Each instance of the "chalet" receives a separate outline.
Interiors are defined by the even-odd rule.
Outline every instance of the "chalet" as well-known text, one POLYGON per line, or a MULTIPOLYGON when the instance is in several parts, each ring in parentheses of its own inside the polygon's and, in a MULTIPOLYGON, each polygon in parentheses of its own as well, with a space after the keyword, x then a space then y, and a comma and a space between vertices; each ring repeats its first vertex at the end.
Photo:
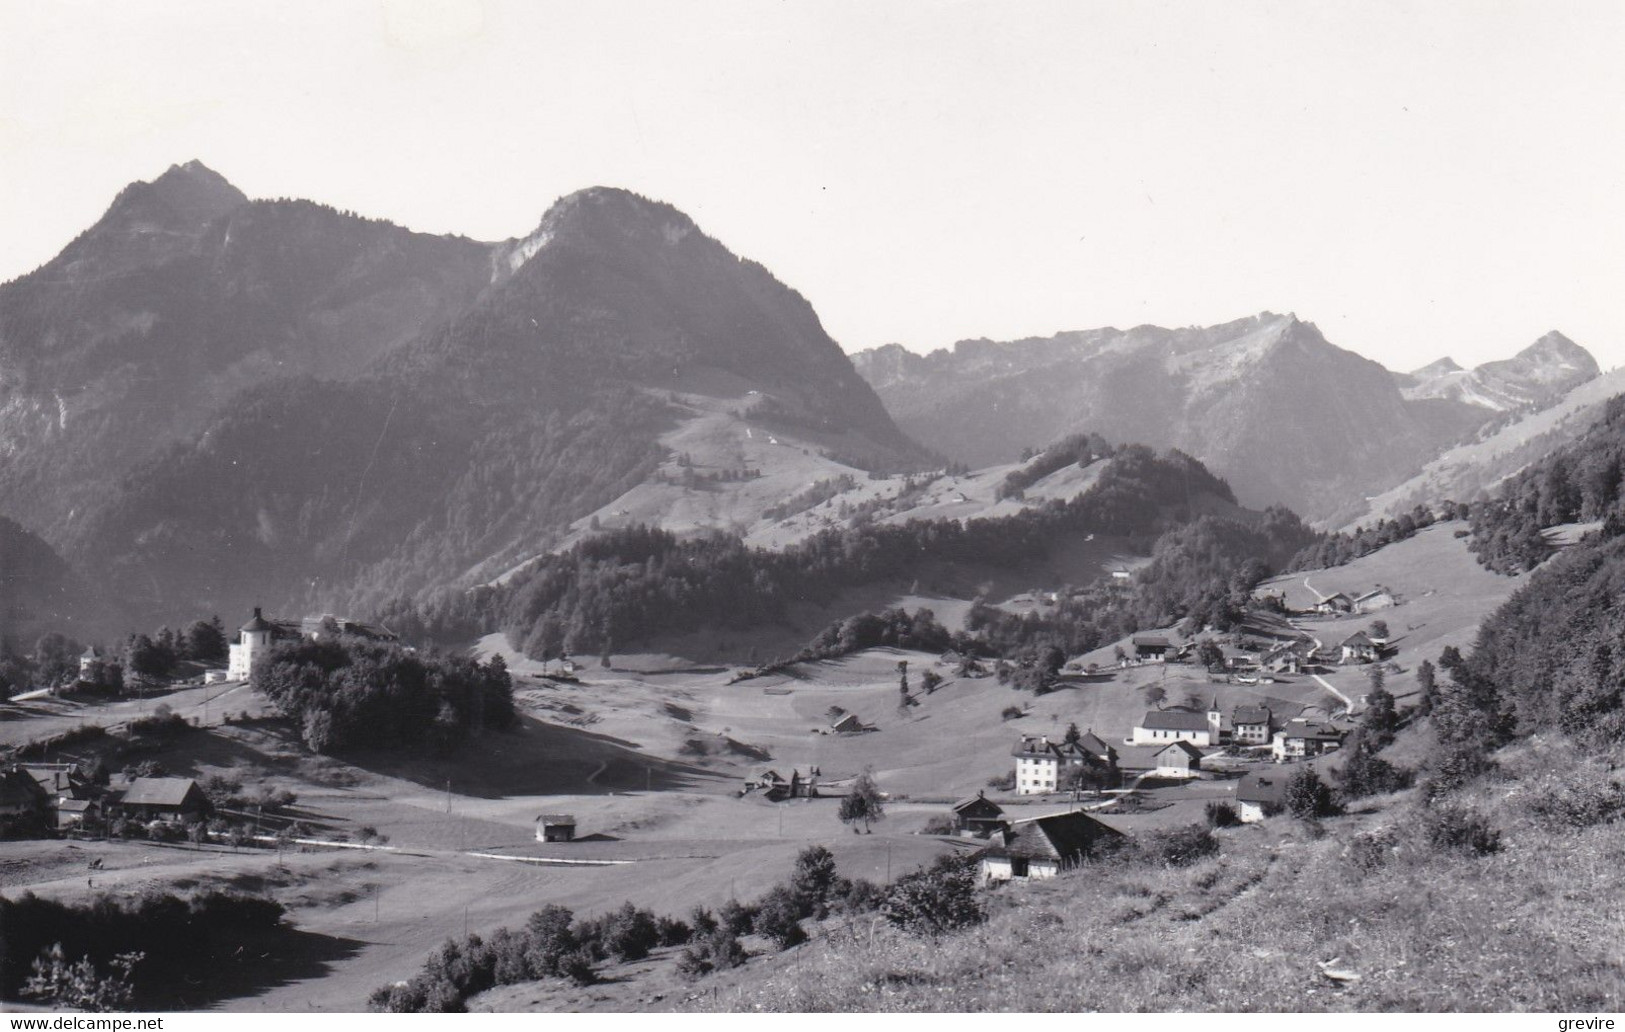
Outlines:
POLYGON ((1374 663, 1380 656, 1379 647, 1365 631, 1359 631, 1340 642, 1340 663, 1374 663))
POLYGON ((79 680, 84 681, 91 681, 96 672, 95 667, 103 661, 104 657, 100 650, 92 644, 79 658, 79 680))
POLYGON ((209 800, 193 779, 159 777, 141 777, 133 779, 118 805, 126 816, 141 820, 193 820, 204 816, 210 809, 209 800))
POLYGON ((1228 671, 1239 671, 1253 669, 1259 665, 1259 659, 1258 654, 1232 645, 1222 645, 1221 649, 1224 669, 1228 671))
POLYGON ((1194 778, 1201 769, 1202 752, 1186 740, 1180 739, 1156 751, 1154 772, 1158 777, 1179 778, 1194 778))
POLYGON ((1398 600, 1389 590, 1378 588, 1352 599, 1353 610, 1360 613, 1366 613, 1392 607, 1398 604, 1398 600))
POLYGON ((37 780, 21 768, 11 767, 0 771, 0 820, 14 821, 43 815, 49 804, 49 798, 37 780))
POLYGON ((831 730, 836 733, 857 733, 867 729, 855 714, 849 712, 842 715, 831 723, 831 730))
POLYGON ((1319 600, 1313 607, 1315 612, 1328 615, 1351 612, 1353 608, 1353 601, 1346 593, 1338 592, 1319 600))
POLYGON ((54 806, 55 826, 58 832, 85 825, 87 821, 94 823, 100 812, 99 804, 95 800, 84 799, 62 798, 57 800, 54 806))
POLYGON ((757 790, 768 792, 787 787, 789 782, 774 769, 766 769, 747 779, 745 785, 746 791, 757 790))
POLYGON ((1006 828, 1008 824, 1002 809, 996 804, 986 799, 980 791, 976 796, 962 800, 952 807, 956 832, 963 836, 986 838, 1006 828))
POLYGON ((569 842, 574 839, 577 825, 574 816, 563 814, 543 814, 536 817, 535 840, 542 842, 569 842))
POLYGON ((75 763, 25 763, 20 768, 39 783, 42 789, 51 799, 88 797, 89 783, 75 763))
POLYGON ((1236 793, 1238 817, 1243 823, 1254 823, 1284 809, 1286 793, 1286 776, 1272 771, 1256 771, 1247 773, 1238 783, 1236 793))
POLYGON ((1072 812, 1013 822, 981 855, 978 875, 984 884, 1016 880, 1051 878, 1064 869, 1075 866, 1122 836, 1120 832, 1084 813, 1072 812))
POLYGON ((1318 756, 1339 748, 1344 740, 1344 732, 1330 724, 1302 719, 1294 719, 1274 734, 1272 741, 1272 754, 1277 763, 1285 760, 1318 756))
POLYGON ((1148 712, 1139 724, 1133 728, 1132 740, 1135 745, 1162 744, 1184 739, 1201 748, 1219 744, 1221 721, 1221 714, 1214 710, 1204 713, 1181 710, 1154 710, 1148 712))
POLYGON ((1239 706, 1234 709, 1231 720, 1231 738, 1234 743, 1252 745, 1266 745, 1270 743, 1273 729, 1272 714, 1269 708, 1260 706, 1239 706))
POLYGON ((1275 673, 1301 673, 1313 666, 1316 647, 1311 639, 1304 637, 1282 643, 1269 650, 1263 657, 1261 665, 1275 673))
POLYGON ((1018 794, 1037 794, 1062 790, 1067 779, 1062 775, 1087 766, 1102 771, 1107 786, 1115 785, 1118 779, 1117 751, 1090 731, 1081 736, 1077 742, 1052 743, 1046 736, 1023 735, 1011 752, 1015 759, 1015 786, 1018 794))
POLYGON ((1137 635, 1132 638, 1135 659, 1140 662, 1165 662, 1173 648, 1172 643, 1165 636, 1137 635))

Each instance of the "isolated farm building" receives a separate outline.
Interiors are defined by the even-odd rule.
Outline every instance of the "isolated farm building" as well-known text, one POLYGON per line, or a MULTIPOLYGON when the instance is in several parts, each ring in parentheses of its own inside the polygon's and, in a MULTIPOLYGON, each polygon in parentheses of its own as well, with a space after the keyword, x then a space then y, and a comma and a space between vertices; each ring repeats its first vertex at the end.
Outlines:
POLYGON ((790 798, 809 798, 817 796, 817 777, 818 771, 815 766, 805 778, 797 769, 793 769, 789 779, 785 780, 772 771, 766 772, 778 780, 763 786, 766 798, 775 802, 790 798))
POLYGON ((1352 604, 1355 611, 1365 613, 1395 606, 1399 603, 1397 599, 1389 590, 1378 588, 1352 599, 1352 604))
POLYGON ((1357 631, 1340 643, 1341 663, 1366 663, 1375 662, 1379 657, 1380 651, 1378 646, 1365 631, 1357 631))
POLYGON ((766 769, 752 776, 746 780, 745 787, 746 791, 757 790, 769 792, 787 787, 789 782, 774 769, 766 769))
POLYGON ((848 712, 842 715, 832 722, 831 730, 836 733, 855 733, 867 730, 856 714, 848 712))
POLYGON ((1221 649, 1224 669, 1228 671, 1244 670, 1254 668, 1259 665, 1259 658, 1258 654, 1233 645, 1222 645, 1221 649))
POLYGON ((1173 648, 1172 643, 1165 636, 1147 635, 1138 635, 1131 638, 1137 660, 1143 662, 1165 662, 1173 648))
POLYGON ((979 875, 982 883, 1051 878, 1062 870, 1076 865, 1123 835, 1119 832, 1081 811, 1015 821, 980 856, 979 875))
POLYGON ((1216 710, 1203 713, 1181 710, 1154 710, 1149 712, 1133 730, 1132 741, 1136 745, 1169 743, 1173 741, 1184 740, 1202 748, 1219 744, 1221 716, 1216 710))
POLYGON ((1017 794, 1022 795, 1059 791, 1067 781, 1066 774, 1087 767, 1101 771, 1105 788, 1115 785, 1118 779, 1117 752, 1091 731, 1081 736, 1077 742, 1051 742, 1047 736, 1023 735, 1011 752, 1015 759, 1015 781, 1017 794))
POLYGON ((1183 778, 1193 777, 1201 770, 1202 752, 1186 740, 1180 739, 1158 750, 1155 755, 1155 773, 1160 777, 1183 778))
POLYGON ((1291 759, 1313 757, 1340 748, 1344 739, 1344 732, 1331 724, 1295 718, 1274 734, 1272 744, 1272 755, 1277 762, 1291 759))
POLYGON ((1271 711, 1265 706, 1239 706, 1234 709, 1231 720, 1231 733, 1232 741, 1243 744, 1256 745, 1266 745, 1270 744, 1273 727, 1271 711))
POLYGON ((1334 614, 1351 612, 1353 608, 1353 601, 1346 593, 1338 592, 1319 600, 1313 607, 1316 612, 1329 615, 1334 614))
POLYGON ((536 841, 549 842, 569 842, 573 840, 576 830, 576 820, 572 815, 558 814, 544 814, 537 817, 535 835, 536 841))
POLYGON ((1272 771, 1256 771, 1247 773, 1238 783, 1236 793, 1238 817, 1244 823, 1257 822, 1283 809, 1286 795, 1286 776, 1272 771))
POLYGON ((195 819, 204 815, 210 810, 209 800, 193 779, 158 777, 141 777, 133 779, 120 802, 120 808, 125 815, 139 820, 184 819, 195 819))
POLYGON ((979 792, 976 796, 962 800, 953 806, 955 829, 959 834, 984 838, 1006 827, 1008 823, 1001 808, 979 792))

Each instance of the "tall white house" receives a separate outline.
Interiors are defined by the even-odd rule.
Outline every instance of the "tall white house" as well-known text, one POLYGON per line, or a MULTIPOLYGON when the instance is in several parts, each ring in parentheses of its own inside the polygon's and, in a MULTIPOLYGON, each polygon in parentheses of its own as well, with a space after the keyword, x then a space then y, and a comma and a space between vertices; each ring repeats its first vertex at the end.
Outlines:
POLYGON ((246 680, 250 675, 254 661, 270 648, 276 633, 276 626, 264 619, 260 608, 255 607, 252 619, 241 627, 239 642, 230 644, 228 652, 228 678, 232 680, 246 680))

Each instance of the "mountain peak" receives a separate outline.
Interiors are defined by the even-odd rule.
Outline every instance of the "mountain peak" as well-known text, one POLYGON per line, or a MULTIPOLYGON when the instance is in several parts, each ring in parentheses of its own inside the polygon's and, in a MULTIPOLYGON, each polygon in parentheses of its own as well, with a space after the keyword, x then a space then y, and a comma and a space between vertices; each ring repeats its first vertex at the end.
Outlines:
POLYGON ((1445 356, 1429 364, 1412 371, 1409 375, 1418 378, 1426 378, 1464 371, 1462 366, 1449 356, 1445 356))
POLYGON ((119 194, 107 216, 115 220, 151 222, 174 228, 191 228, 199 226, 246 202, 247 197, 218 173, 195 159, 182 164, 174 164, 151 182, 134 182, 119 194))

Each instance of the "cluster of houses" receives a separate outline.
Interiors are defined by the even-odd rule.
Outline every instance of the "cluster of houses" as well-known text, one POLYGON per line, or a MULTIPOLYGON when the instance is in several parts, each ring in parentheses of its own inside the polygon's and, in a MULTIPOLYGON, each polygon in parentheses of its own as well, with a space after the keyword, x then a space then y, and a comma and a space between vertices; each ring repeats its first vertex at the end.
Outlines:
POLYGON ((1399 599, 1392 592, 1379 586, 1361 595, 1351 596, 1342 592, 1337 592, 1319 600, 1312 608, 1313 612, 1323 615, 1364 614, 1392 607, 1399 603, 1399 599))
POLYGON ((1050 878, 1094 855, 1123 834, 1085 813, 1077 811, 1016 820, 1008 819, 998 805, 980 794, 956 803, 952 809, 955 832, 961 836, 987 840, 989 844, 979 854, 979 878, 984 884, 1050 878))
POLYGON ((775 802, 797 798, 815 798, 819 796, 818 781, 821 773, 818 767, 811 767, 806 777, 794 768, 790 777, 786 779, 775 770, 766 769, 755 774, 746 780, 742 795, 760 791, 765 799, 775 802))
POLYGON ((194 779, 169 777, 114 778, 105 787, 92 782, 77 763, 18 763, 0 770, 0 820, 20 834, 31 828, 65 832, 119 818, 144 822, 159 821, 189 823, 208 816, 212 806, 194 779))

